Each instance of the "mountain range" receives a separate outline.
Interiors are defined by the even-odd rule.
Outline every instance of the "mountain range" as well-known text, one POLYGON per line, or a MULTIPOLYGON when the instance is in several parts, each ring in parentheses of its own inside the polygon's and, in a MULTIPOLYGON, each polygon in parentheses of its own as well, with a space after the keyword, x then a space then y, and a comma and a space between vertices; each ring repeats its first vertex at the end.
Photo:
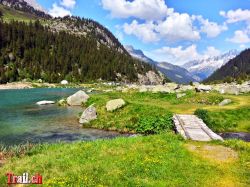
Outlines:
POLYGON ((129 55, 133 56, 133 57, 146 62, 154 66, 161 72, 168 77, 171 81, 179 83, 184 83, 186 84, 192 82, 198 81, 195 77, 184 68, 170 63, 164 62, 157 62, 146 56, 143 52, 143 51, 136 49, 135 50, 133 46, 125 46, 126 50, 131 54, 129 55))
POLYGON ((205 80, 206 79, 211 75, 218 69, 220 68, 232 59, 236 57, 239 53, 239 51, 235 50, 230 50, 230 51, 218 56, 204 59, 191 61, 183 65, 182 67, 188 70, 191 74, 191 75, 196 77, 201 81, 205 80))
POLYGON ((204 81, 207 82, 214 82, 223 80, 229 82, 237 80, 249 80, 250 76, 250 49, 246 49, 237 56, 231 60, 213 73, 209 78, 204 81))

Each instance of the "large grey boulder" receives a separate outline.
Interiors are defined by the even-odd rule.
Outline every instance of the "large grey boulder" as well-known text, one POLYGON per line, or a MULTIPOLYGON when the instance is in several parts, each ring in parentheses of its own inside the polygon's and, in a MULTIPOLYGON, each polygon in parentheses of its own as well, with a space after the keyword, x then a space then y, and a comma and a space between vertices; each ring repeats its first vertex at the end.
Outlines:
POLYGON ((84 103, 86 103, 89 98, 89 96, 83 91, 81 90, 71 96, 67 98, 67 104, 71 106, 80 106, 84 103))
POLYGON ((109 101, 108 101, 106 105, 107 112, 108 111, 114 111, 122 107, 126 104, 124 100, 122 99, 117 99, 109 101))
POLYGON ((220 104, 219 102, 219 106, 224 106, 229 104, 233 101, 230 99, 227 99, 223 100, 220 104))
POLYGON ((208 92, 212 90, 212 87, 208 85, 199 85, 195 87, 196 91, 199 92, 208 92))
POLYGON ((223 94, 230 94, 239 95, 240 89, 235 85, 229 85, 227 86, 222 86, 219 90, 220 93, 223 94))
POLYGON ((97 119, 97 113, 96 108, 92 105, 86 109, 82 114, 79 120, 79 123, 82 124, 86 124, 93 120, 97 119))

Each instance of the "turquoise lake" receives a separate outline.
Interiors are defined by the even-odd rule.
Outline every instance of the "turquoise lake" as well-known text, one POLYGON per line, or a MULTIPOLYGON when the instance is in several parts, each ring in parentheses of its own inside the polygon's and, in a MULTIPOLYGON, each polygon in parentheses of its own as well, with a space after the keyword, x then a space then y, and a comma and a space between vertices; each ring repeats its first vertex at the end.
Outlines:
POLYGON ((120 135, 118 133, 92 129, 84 129, 79 125, 78 120, 79 113, 82 113, 84 109, 80 107, 60 107, 56 105, 48 105, 42 106, 36 105, 36 102, 44 100, 48 100, 55 101, 70 96, 80 89, 50 88, 43 88, 41 89, 8 90, 0 90, 0 143, 7 145, 14 145, 28 142, 33 143, 40 143, 44 142, 51 143, 59 141, 85 141, 106 138, 112 138, 120 135))

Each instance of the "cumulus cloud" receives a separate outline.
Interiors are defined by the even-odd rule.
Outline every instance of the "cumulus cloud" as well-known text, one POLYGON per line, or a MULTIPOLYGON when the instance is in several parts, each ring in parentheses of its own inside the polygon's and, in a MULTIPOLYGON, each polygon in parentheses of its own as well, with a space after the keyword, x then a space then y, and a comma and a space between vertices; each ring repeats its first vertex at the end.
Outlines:
POLYGON ((63 17, 69 15, 71 16, 71 12, 68 10, 60 6, 56 3, 55 3, 51 6, 53 7, 49 10, 49 14, 53 17, 63 17))
POLYGON ((207 58, 217 56, 221 54, 221 52, 217 49, 212 46, 207 47, 207 49, 201 53, 200 54, 197 50, 197 46, 196 45, 192 45, 185 48, 183 46, 173 47, 175 48, 167 47, 163 47, 159 49, 157 49, 151 52, 151 55, 157 58, 157 60, 162 61, 164 61, 179 65, 182 65, 189 61, 207 58))
POLYGON ((158 22, 158 23, 156 27, 156 31, 159 32, 160 36, 164 39, 168 40, 169 41, 179 41, 184 40, 193 41, 198 40, 200 39, 200 35, 198 31, 194 27, 192 22, 192 18, 187 14, 171 13, 164 21, 158 22))
POLYGON ((239 9, 235 10, 229 10, 228 12, 222 11, 220 11, 220 15, 226 18, 227 18, 227 23, 234 23, 242 21, 245 21, 249 23, 250 25, 250 10, 246 10, 239 9))
POLYGON ((134 35, 140 39, 144 42, 146 43, 151 42, 155 42, 159 40, 159 39, 156 32, 155 31, 155 26, 152 22, 148 22, 143 24, 140 24, 135 20, 130 24, 125 23, 123 26, 124 30, 125 33, 129 35, 134 35))
POLYGON ((235 30, 234 36, 231 38, 230 38, 226 40, 234 43, 242 44, 245 44, 250 42, 250 37, 249 37, 247 32, 242 30, 237 30, 236 32, 235 30))
POLYGON ((226 24, 225 23, 221 25, 219 25, 219 24, 215 22, 211 22, 207 19, 205 19, 201 16, 196 16, 195 19, 196 19, 200 22, 201 26, 201 27, 200 31, 206 34, 208 38, 212 38, 216 37, 224 31, 228 30, 228 28, 226 24))
POLYGON ((74 8, 76 4, 76 0, 62 0, 60 3, 61 5, 67 8, 74 8))
POLYGON ((113 18, 135 18, 132 22, 128 23, 124 23, 123 28, 126 34, 135 36, 144 42, 156 42, 160 40, 164 40, 168 42, 191 41, 197 41, 201 39, 200 33, 202 32, 206 34, 210 38, 216 37, 222 32, 228 29, 226 24, 220 25, 215 22, 211 22, 207 19, 205 19, 201 16, 190 15, 186 13, 179 13, 174 11, 174 9, 167 7, 167 6, 164 0, 115 0, 102 0, 102 5, 104 9, 108 10, 113 18), (196 20, 199 23, 197 28, 195 24, 196 20), (141 21, 137 21, 138 18, 141 21))
POLYGON ((102 5, 104 9, 110 11, 111 16, 117 18, 127 18, 132 17, 141 19, 146 20, 156 20, 164 18, 169 12, 173 11, 173 9, 168 9, 167 5, 166 5, 164 0, 135 0, 131 1, 125 0, 102 0, 102 5))

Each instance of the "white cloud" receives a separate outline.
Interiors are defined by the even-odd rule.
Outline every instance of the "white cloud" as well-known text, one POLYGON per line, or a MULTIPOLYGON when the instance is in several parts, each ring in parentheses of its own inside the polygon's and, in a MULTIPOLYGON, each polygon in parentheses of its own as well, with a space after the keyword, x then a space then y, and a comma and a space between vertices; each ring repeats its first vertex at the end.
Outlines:
POLYGON ((203 53, 203 57, 204 59, 212 57, 219 56, 221 53, 221 51, 212 46, 208 46, 207 48, 203 53))
POLYGON ((196 45, 192 45, 186 48, 183 48, 183 46, 179 46, 175 48, 167 47, 163 47, 152 52, 154 55, 158 57, 158 61, 160 58, 163 62, 164 61, 179 65, 183 64, 186 62, 196 59, 200 59, 201 57, 199 53, 197 51, 197 47, 196 45))
POLYGON ((163 47, 159 49, 157 49, 149 53, 147 53, 156 59, 156 60, 161 61, 169 62, 177 65, 181 65, 185 64, 185 63, 193 60, 204 59, 211 57, 217 56, 221 54, 221 52, 217 49, 212 46, 207 47, 207 49, 201 53, 200 54, 197 50, 197 46, 196 45, 192 45, 185 48, 183 46, 179 46, 174 48, 168 47, 163 47))
POLYGON ((146 20, 158 20, 163 18, 169 13, 173 11, 173 9, 168 9, 167 5, 166 5, 164 0, 135 0, 131 1, 125 0, 102 0, 102 5, 104 9, 110 11, 112 17, 119 18, 127 18, 132 17, 141 19, 146 20))
POLYGON ((227 23, 234 23, 242 21, 245 21, 249 23, 250 25, 250 10, 246 10, 239 9, 235 10, 231 10, 227 12, 223 11, 220 11, 220 15, 226 18, 227 18, 227 23))
POLYGON ((241 44, 240 47, 241 49, 245 49, 246 47, 246 45, 245 44, 241 44))
POLYGON ((53 7, 49 10, 49 14, 53 17, 63 17, 69 15, 71 16, 71 12, 68 10, 60 6, 56 3, 55 3, 51 6, 53 7))
POLYGON ((195 41, 200 39, 200 35, 198 31, 194 28, 192 22, 192 18, 187 14, 172 13, 163 21, 154 22, 152 21, 148 21, 144 23, 138 23, 138 21, 134 20, 131 24, 125 23, 123 27, 124 28, 124 32, 129 35, 135 35, 136 37, 140 39, 144 42, 155 42, 160 40, 161 39, 172 42, 181 41, 195 41))
POLYGON ((226 24, 220 25, 215 22, 211 22, 207 19, 205 19, 201 16, 195 16, 195 20, 196 19, 200 22, 201 26, 201 32, 205 33, 206 34, 208 38, 212 38, 216 37, 224 31, 228 30, 228 28, 226 24))
POLYGON ((250 38, 247 33, 246 31, 239 30, 235 31, 235 32, 233 37, 226 40, 234 43, 243 44, 248 43, 250 42, 250 38))
POLYGON ((60 3, 61 5, 67 8, 74 8, 76 4, 76 0, 62 0, 60 3))
POLYGON ((159 40, 159 39, 156 32, 154 31, 155 27, 155 25, 151 22, 146 23, 142 24, 140 24, 135 20, 130 24, 125 23, 123 26, 124 30, 125 33, 129 35, 134 35, 140 39, 144 42, 146 43, 149 42, 155 42, 159 40))
POLYGON ((162 38, 167 40, 170 41, 180 41, 184 40, 193 41, 198 40, 200 39, 200 35, 198 31, 194 27, 192 22, 192 18, 187 14, 172 13, 163 21, 158 23, 158 24, 156 27, 156 31, 158 31, 162 38))

